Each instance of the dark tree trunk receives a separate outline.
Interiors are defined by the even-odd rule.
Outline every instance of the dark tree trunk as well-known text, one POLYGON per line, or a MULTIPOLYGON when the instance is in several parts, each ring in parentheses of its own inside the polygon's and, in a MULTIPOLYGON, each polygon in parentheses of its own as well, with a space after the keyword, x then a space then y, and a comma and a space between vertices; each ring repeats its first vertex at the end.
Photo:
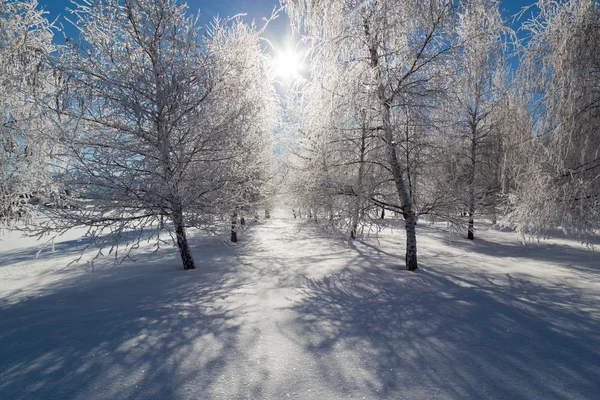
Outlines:
POLYGON ((231 229, 231 242, 237 242, 237 214, 235 211, 232 216, 231 229))
POLYGON ((474 217, 476 206, 475 182, 477 163, 476 165, 477 155, 477 125, 474 114, 471 124, 471 152, 470 156, 471 162, 471 166, 469 178, 469 184, 468 225, 468 233, 467 238, 470 240, 474 240, 474 217))
POLYGON ((382 207, 381 214, 381 219, 384 219, 385 217, 385 209, 386 208, 382 207))
POLYGON ((470 240, 474 240, 474 210, 471 208, 469 211, 468 230, 468 234, 467 238, 470 240))
POLYGON ((176 211, 173 216, 173 220, 175 225, 176 231, 176 238, 177 244, 183 264, 184 270, 188 270, 195 269, 195 264, 189 247, 185 230, 183 222, 182 211, 176 211))
POLYGON ((406 239, 406 269, 410 271, 416 270, 418 266, 417 257, 417 251, 416 228, 416 218, 411 210, 409 215, 405 217, 406 239))
POLYGON ((359 222, 364 217, 364 213, 362 211, 362 207, 364 192, 364 183, 363 185, 365 170, 366 139, 368 134, 370 133, 367 128, 367 116, 366 111, 362 111, 362 124, 360 148, 360 153, 358 175, 356 185, 356 189, 357 195, 354 202, 354 207, 352 213, 350 239, 356 239, 359 222))
MULTIPOLYGON (((398 195, 402 205, 403 215, 405 221, 406 237, 405 269, 412 272, 418 268, 417 255, 416 222, 416 217, 413 210, 413 202, 407 182, 404 178, 402 168, 398 159, 394 142, 393 131, 390 120, 390 104, 384 101, 382 105, 383 111, 383 118, 384 132, 387 146, 387 156, 398 195)), ((384 98, 384 89, 382 84, 379 90, 380 98, 384 98)))

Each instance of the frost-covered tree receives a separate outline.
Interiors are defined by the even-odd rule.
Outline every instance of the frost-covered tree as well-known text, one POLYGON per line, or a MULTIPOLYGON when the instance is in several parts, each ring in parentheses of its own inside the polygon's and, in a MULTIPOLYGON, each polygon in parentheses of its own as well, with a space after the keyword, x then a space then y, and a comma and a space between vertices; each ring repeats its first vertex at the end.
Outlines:
POLYGON ((300 135, 300 143, 295 175, 301 178, 295 198, 303 201, 307 208, 314 210, 313 214, 322 214, 322 222, 339 230, 346 231, 351 239, 355 239, 359 234, 372 225, 372 220, 378 213, 376 208, 385 205, 391 189, 389 175, 385 165, 385 147, 380 138, 379 115, 369 87, 371 81, 365 81, 364 70, 338 63, 317 55, 313 60, 311 73, 313 78, 303 87, 299 103, 298 128, 300 135))
POLYGON ((446 67, 448 59, 457 47, 455 30, 456 14, 453 2, 439 1, 387 0, 360 1, 350 0, 316 1, 290 0, 286 2, 288 12, 297 29, 304 29, 315 45, 315 59, 324 58, 330 62, 358 69, 362 78, 363 88, 370 95, 371 101, 366 105, 375 104, 372 129, 376 127, 385 150, 385 162, 396 191, 404 219, 407 234, 406 253, 406 269, 413 270, 417 268, 416 213, 414 202, 414 187, 411 183, 411 151, 419 146, 412 139, 421 132, 424 125, 425 111, 443 91, 444 76, 450 72, 446 67), (402 143, 410 145, 402 147, 402 143))
POLYGON ((436 158, 444 161, 446 170, 440 178, 441 188, 446 194, 446 217, 453 219, 459 212, 467 215, 467 239, 474 239, 474 216, 488 210, 493 215, 500 187, 498 174, 502 148, 502 108, 500 104, 505 98, 509 83, 507 58, 508 52, 507 40, 510 32, 503 22, 498 2, 494 0, 470 0, 460 3, 458 32, 462 47, 456 58, 457 72, 452 81, 451 94, 448 98, 449 124, 442 128, 444 146, 436 158))
POLYGON ((219 85, 213 91, 213 103, 223 110, 215 109, 213 113, 225 119, 222 124, 223 134, 229 135, 229 142, 223 142, 223 150, 227 151, 228 161, 218 167, 222 172, 227 171, 227 175, 222 177, 228 184, 222 191, 224 197, 218 200, 223 211, 228 209, 232 217, 232 240, 237 241, 236 227, 238 218, 251 213, 256 215, 258 206, 267 207, 268 200, 274 191, 273 143, 272 130, 277 121, 277 97, 272 83, 273 69, 270 57, 262 51, 260 36, 261 32, 253 25, 248 25, 236 18, 232 23, 224 24, 218 20, 214 22, 208 45, 209 52, 215 57, 219 85))
POLYGON ((594 234, 600 225, 600 52, 600 4, 594 0, 551 1, 542 0, 537 3, 540 12, 524 26, 530 34, 519 75, 530 91, 535 139, 529 141, 527 158, 513 196, 514 209, 510 217, 522 232, 538 234, 549 228, 560 227, 584 236, 594 234))
POLYGON ((63 192, 70 194, 69 208, 54 208, 46 229, 63 230, 80 225, 89 227, 88 233, 101 248, 108 247, 116 252, 125 243, 126 252, 137 246, 142 238, 154 239, 157 247, 162 243, 158 235, 161 229, 167 229, 179 250, 185 270, 195 268, 188 242, 186 230, 191 227, 211 229, 223 224, 242 200, 247 187, 260 184, 255 174, 265 166, 263 149, 273 116, 274 94, 271 86, 268 60, 261 51, 258 32, 237 20, 228 25, 217 20, 204 34, 195 18, 186 16, 187 6, 172 0, 100 0, 76 5, 73 11, 81 39, 67 41, 53 62, 60 75, 60 86, 56 103, 48 103, 57 115, 56 126, 62 129, 59 139, 65 150, 60 158, 61 171, 55 175, 63 192))
POLYGON ((14 220, 29 212, 28 198, 46 186, 44 170, 44 161, 48 151, 48 127, 44 125, 41 109, 34 99, 41 97, 50 90, 51 74, 43 62, 53 50, 51 25, 44 16, 44 12, 37 7, 37 1, 3 0, 0 4, 0 222, 14 220))

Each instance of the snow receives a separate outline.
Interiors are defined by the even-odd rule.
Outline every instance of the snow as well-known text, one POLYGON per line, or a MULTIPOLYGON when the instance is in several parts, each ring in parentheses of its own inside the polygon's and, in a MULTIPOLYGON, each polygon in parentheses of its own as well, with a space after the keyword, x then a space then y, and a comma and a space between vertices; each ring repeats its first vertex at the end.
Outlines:
POLYGON ((600 393, 600 255, 563 236, 523 246, 513 232, 481 230, 475 242, 449 236, 442 225, 418 227, 420 269, 413 273, 398 269, 404 249, 402 228, 384 232, 378 237, 352 243, 335 238, 314 224, 279 211, 269 220, 255 224, 241 233, 237 246, 197 233, 191 239, 198 270, 182 271, 176 249, 164 248, 152 256, 138 250, 136 261, 114 266, 109 257, 96 260, 93 273, 86 254, 80 263, 68 265, 85 245, 78 231, 56 240, 54 254, 49 245, 34 259, 42 245, 11 231, 0 238, 0 399, 304 399, 484 399, 593 399, 600 393))

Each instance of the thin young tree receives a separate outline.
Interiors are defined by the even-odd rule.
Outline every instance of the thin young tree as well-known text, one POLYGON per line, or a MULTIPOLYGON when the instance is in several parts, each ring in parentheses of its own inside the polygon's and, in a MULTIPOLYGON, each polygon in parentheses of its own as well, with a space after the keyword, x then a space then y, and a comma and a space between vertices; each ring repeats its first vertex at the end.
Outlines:
POLYGON ((298 187, 301 191, 297 195, 314 209, 327 216, 322 222, 337 229, 347 231, 351 239, 356 239, 370 219, 369 211, 374 207, 373 198, 379 185, 388 178, 383 173, 379 159, 383 156, 378 138, 377 128, 373 128, 373 106, 369 107, 371 97, 368 90, 364 90, 364 77, 358 68, 352 69, 340 64, 329 64, 324 60, 320 63, 314 62, 312 68, 313 77, 303 88, 300 100, 298 122, 301 141, 299 152, 300 167, 297 172, 308 175, 298 187))
MULTIPOLYGON (((274 73, 272 60, 264 51, 261 41, 262 30, 256 28, 254 24, 250 25, 246 24, 238 17, 228 24, 216 19, 210 31, 209 51, 216 57, 217 70, 226 72, 220 79, 220 83, 212 93, 220 97, 214 103, 223 106, 229 112, 221 114, 228 118, 224 127, 231 135, 229 141, 223 144, 228 150, 228 160, 220 168, 225 175, 220 179, 227 180, 227 187, 222 190, 223 195, 219 200, 220 207, 231 215, 231 241, 237 241, 237 220, 247 213, 267 203, 274 190, 273 184, 276 172, 273 166, 273 141, 272 130, 277 121, 278 113, 277 96, 272 82, 274 73)), ((215 109, 215 116, 220 112, 215 109)))
POLYGON ((497 172, 499 168, 497 162, 501 146, 501 130, 497 124, 502 121, 497 117, 503 109, 498 105, 504 98, 509 85, 507 56, 510 31, 504 24, 499 8, 499 3, 494 0, 471 0, 463 2, 459 15, 459 36, 463 44, 457 60, 458 72, 455 77, 454 94, 449 97, 450 101, 458 106, 451 107, 451 112, 455 117, 458 134, 449 131, 448 135, 456 139, 458 151, 461 155, 454 169, 459 176, 451 179, 455 182, 454 189, 457 196, 457 203, 467 212, 467 239, 474 240, 474 222, 476 214, 481 213, 487 204, 492 204, 499 189, 497 172))

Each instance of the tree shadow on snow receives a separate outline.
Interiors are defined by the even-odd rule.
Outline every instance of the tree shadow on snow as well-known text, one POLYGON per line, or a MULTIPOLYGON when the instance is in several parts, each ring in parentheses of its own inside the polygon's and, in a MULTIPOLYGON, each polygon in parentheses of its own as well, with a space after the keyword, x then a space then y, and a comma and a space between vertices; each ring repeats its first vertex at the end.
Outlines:
POLYGON ((58 240, 52 245, 50 239, 42 239, 34 246, 16 249, 3 250, 0 256, 0 267, 22 262, 54 257, 56 255, 64 256, 69 255, 75 260, 80 253, 87 247, 92 245, 92 239, 88 237, 62 241, 58 240), (54 252, 51 251, 54 247, 54 252))
POLYGON ((356 263, 363 269, 358 273, 344 272, 319 279, 306 279, 303 301, 291 308, 298 317, 290 327, 301 337, 318 363, 321 375, 342 395, 347 396, 360 391, 369 393, 372 398, 419 398, 456 399, 509 398, 513 399, 550 398, 591 399, 600 392, 600 326, 597 315, 598 307, 572 288, 559 285, 547 287, 510 275, 500 284, 475 276, 471 280, 452 273, 432 271, 428 268, 412 273, 379 267, 391 263, 387 257, 366 257, 359 252, 356 263))
MULTIPOLYGON (((232 306, 227 300, 230 292, 241 285, 233 273, 237 265, 237 251, 226 246, 217 238, 201 238, 191 241, 198 269, 183 272, 177 249, 164 249, 136 264, 111 267, 110 259, 99 263, 96 272, 73 274, 66 270, 45 272, 56 275, 56 281, 20 297, 8 296, 0 300, 0 349, 0 399, 147 399, 208 398, 225 366, 235 358, 239 327, 237 318, 244 313, 243 307, 232 306)), ((62 256, 73 251, 70 243, 62 251, 62 256)))
POLYGON ((239 328, 235 321, 235 314, 224 301, 233 284, 228 278, 206 281, 198 274, 174 271, 163 275, 162 280, 131 277, 115 283, 114 279, 107 279, 79 289, 75 286, 7 306, 0 304, 0 319, 2 323, 0 346, 3 350, 0 365, 0 398, 8 399, 54 399, 181 398, 187 389, 197 391, 199 396, 211 386, 231 354, 230 349, 236 346, 236 333, 239 328))
POLYGON ((600 252, 596 249, 587 248, 580 246, 575 242, 571 245, 561 244, 543 241, 520 243, 516 241, 501 243, 491 241, 481 238, 477 238, 473 241, 463 239, 454 241, 448 246, 463 250, 470 253, 474 252, 488 256, 499 258, 531 259, 539 262, 554 263, 558 263, 568 267, 576 272, 591 272, 600 270, 600 252))

